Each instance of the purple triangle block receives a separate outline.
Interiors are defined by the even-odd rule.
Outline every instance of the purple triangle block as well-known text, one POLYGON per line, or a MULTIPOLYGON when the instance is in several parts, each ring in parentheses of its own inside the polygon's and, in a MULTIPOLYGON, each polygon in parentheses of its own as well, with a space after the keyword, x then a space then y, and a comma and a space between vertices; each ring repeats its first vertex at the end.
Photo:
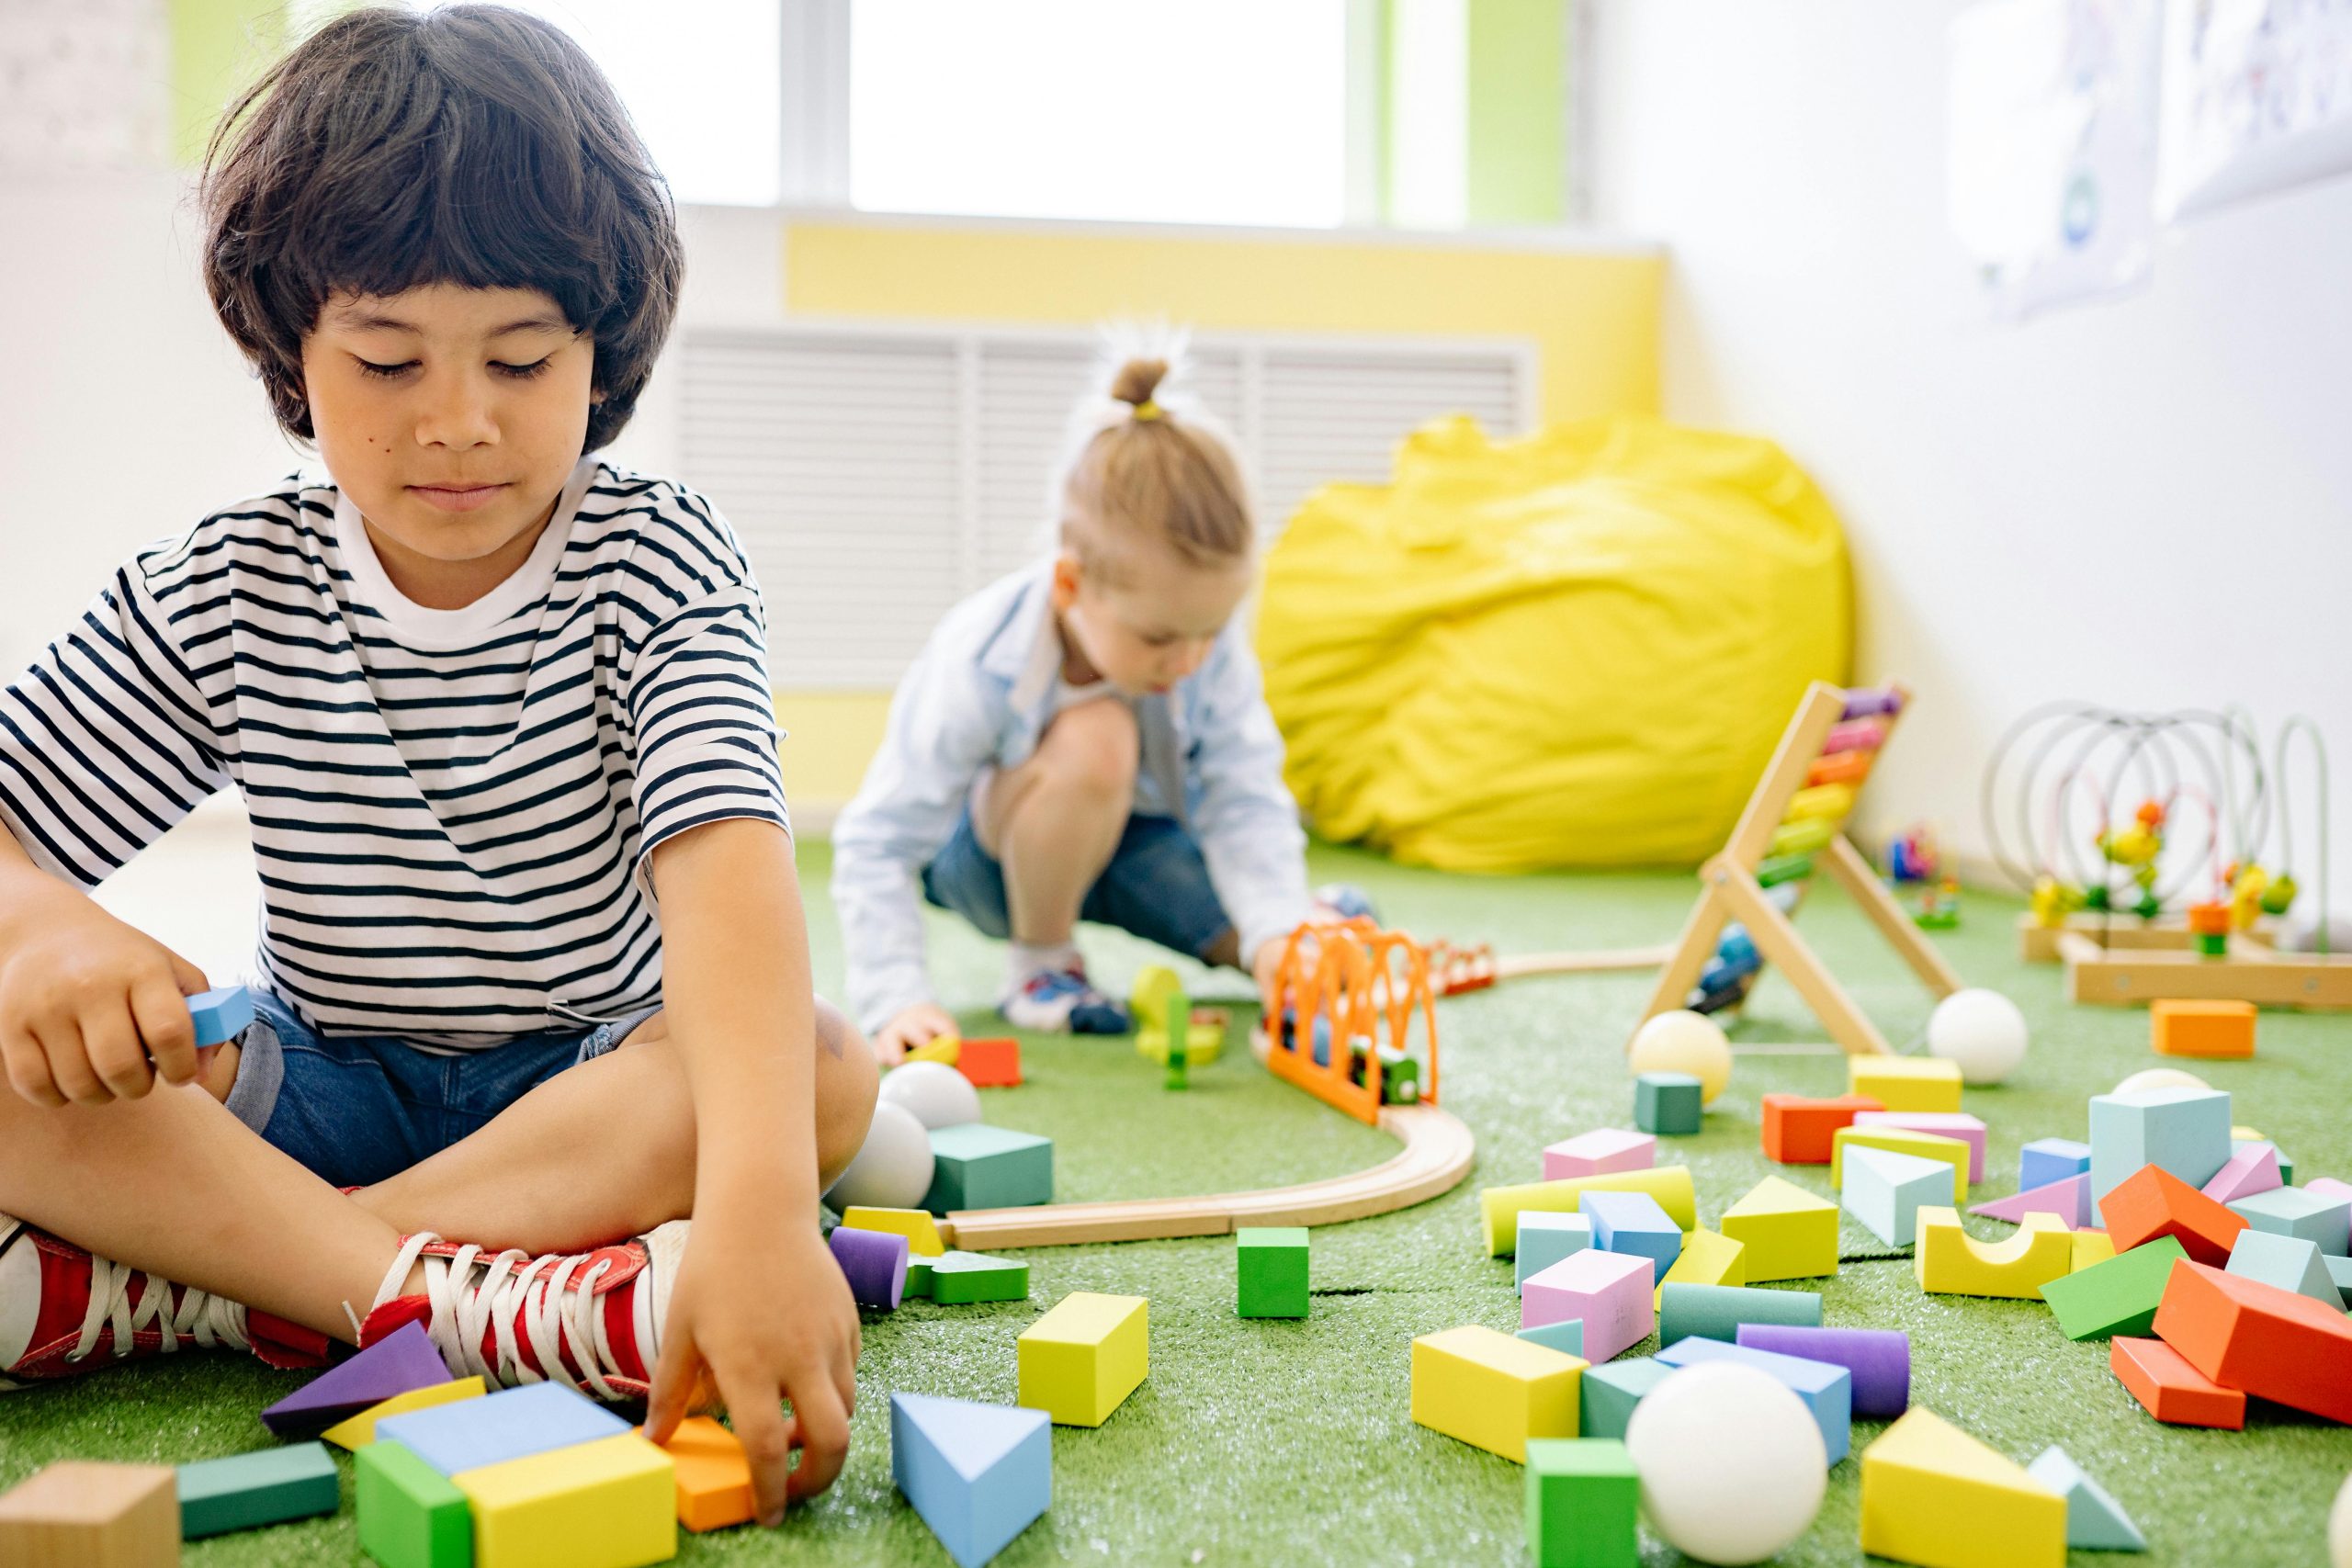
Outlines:
POLYGON ((2022 1224, 2028 1213, 2039 1212, 2058 1215, 2070 1228, 2080 1229, 2088 1224, 2090 1175, 2086 1172, 2036 1189, 1972 1207, 1970 1213, 2022 1224))
POLYGON ((381 1341, 333 1368, 261 1414, 266 1427, 284 1439, 311 1438, 343 1420, 398 1394, 451 1381, 452 1376, 422 1325, 410 1323, 381 1341))

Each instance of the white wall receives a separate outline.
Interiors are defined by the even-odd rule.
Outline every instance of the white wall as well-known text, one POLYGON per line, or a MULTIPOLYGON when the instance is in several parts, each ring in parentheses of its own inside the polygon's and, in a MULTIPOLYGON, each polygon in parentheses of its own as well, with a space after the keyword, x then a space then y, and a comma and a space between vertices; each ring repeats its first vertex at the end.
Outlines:
POLYGON ((2144 295, 2003 328, 1987 324, 1944 220, 1944 28, 1961 7, 1948 0, 1595 0, 1595 214, 1603 226, 1657 236, 1671 249, 1665 387, 1672 417, 1771 434, 1809 468, 1844 512, 1854 551, 1860 611, 1860 674, 1906 677, 1920 697, 1871 794, 1874 829, 1928 818, 1965 852, 1982 849, 1976 792, 1988 746, 2028 706, 2061 695, 2152 709, 2244 701, 2266 729, 2296 710, 2312 715, 2337 747, 2335 906, 2352 904, 2352 682, 2346 654, 2352 561, 2352 179, 2191 220, 2164 246, 2144 295))

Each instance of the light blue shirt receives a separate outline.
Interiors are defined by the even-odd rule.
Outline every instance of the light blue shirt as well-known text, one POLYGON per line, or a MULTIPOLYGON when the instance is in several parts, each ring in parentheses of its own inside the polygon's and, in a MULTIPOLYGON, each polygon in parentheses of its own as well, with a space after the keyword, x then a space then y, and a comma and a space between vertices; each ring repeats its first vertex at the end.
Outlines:
MULTIPOLYGON (((1001 580, 958 604, 944 619, 897 689, 881 749, 834 829, 833 898, 843 927, 851 1012, 869 1032, 914 1003, 934 1000, 925 969, 920 874, 952 836, 982 770, 1013 768, 1032 756, 1053 713, 1054 686, 1064 652, 1049 599, 1049 559, 1001 580)), ((1200 668, 1168 693, 1136 702, 1142 750, 1132 810, 1183 820, 1202 851, 1214 888, 1237 931, 1244 962, 1262 942, 1292 931, 1309 911, 1302 828, 1283 776, 1283 743, 1262 697, 1259 668, 1238 617, 1218 637, 1200 668)))

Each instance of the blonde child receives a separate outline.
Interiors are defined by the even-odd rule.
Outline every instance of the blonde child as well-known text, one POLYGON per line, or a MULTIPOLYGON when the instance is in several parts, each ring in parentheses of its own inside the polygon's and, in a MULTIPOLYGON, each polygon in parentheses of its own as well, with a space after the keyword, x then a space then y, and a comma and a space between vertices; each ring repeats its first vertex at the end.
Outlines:
POLYGON ((1259 671, 1236 613, 1253 581, 1255 534, 1250 493, 1230 444, 1204 415, 1164 393, 1168 358, 1131 357, 1078 414, 1075 452, 1057 488, 1057 547, 1047 557, 981 591, 949 612, 896 692, 884 745, 835 830, 832 887, 849 958, 849 1003, 885 1062, 956 1027, 926 977, 921 903, 927 899, 1011 944, 999 1011, 1025 1030, 1116 1032, 1130 1026, 1123 1008, 1092 985, 1073 937, 1080 918, 1114 925, 1201 961, 1261 971, 1278 957, 1281 938, 1311 912, 1296 808, 1282 780, 1283 743, 1261 696, 1259 671))

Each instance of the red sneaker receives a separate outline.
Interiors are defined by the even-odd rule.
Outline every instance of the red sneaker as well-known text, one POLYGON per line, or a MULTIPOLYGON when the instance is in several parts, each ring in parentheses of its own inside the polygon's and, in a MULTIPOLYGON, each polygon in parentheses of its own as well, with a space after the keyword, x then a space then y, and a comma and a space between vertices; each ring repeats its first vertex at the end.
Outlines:
POLYGON ((220 1297, 121 1266, 6 1214, 0 1214, 0 1392, 83 1373, 131 1359, 189 1348, 245 1348, 270 1365, 283 1369, 324 1367, 331 1345, 325 1337, 220 1297))
POLYGON ((688 1222, 675 1222, 640 1237, 578 1255, 531 1258, 517 1249, 493 1254, 424 1233, 406 1238, 361 1329, 362 1347, 371 1345, 410 1322, 423 1324, 455 1377, 480 1375, 493 1388, 552 1380, 609 1403, 642 1401, 648 1395, 673 1282, 689 1235, 688 1222), (422 1294, 394 1295, 417 1263, 424 1269, 425 1290, 422 1294))

